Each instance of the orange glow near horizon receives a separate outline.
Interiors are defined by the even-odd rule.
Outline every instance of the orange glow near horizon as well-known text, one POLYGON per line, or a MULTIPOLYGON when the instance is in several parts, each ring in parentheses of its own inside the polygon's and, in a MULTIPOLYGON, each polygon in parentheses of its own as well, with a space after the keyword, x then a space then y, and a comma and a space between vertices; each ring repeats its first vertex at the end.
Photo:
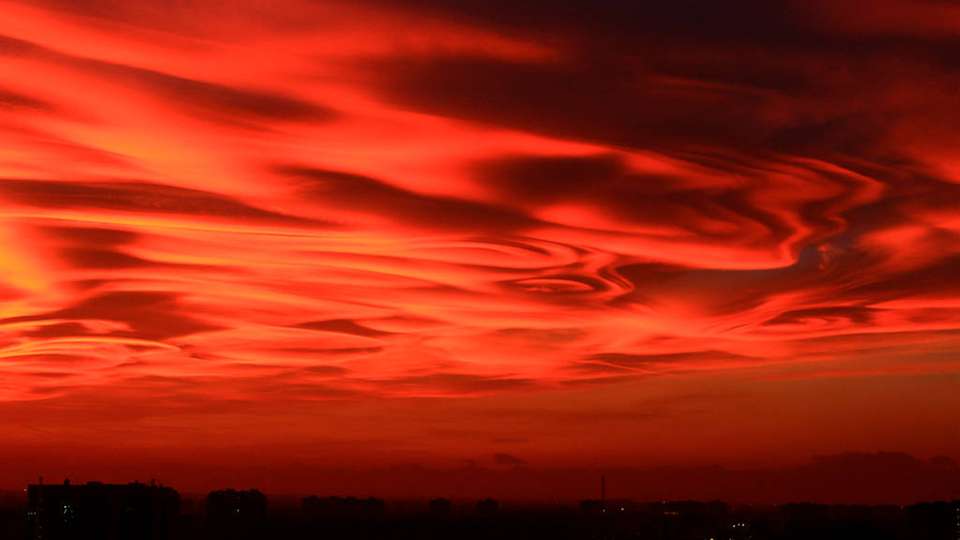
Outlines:
MULTIPOLYGON (((960 434, 950 421, 960 410, 960 348, 960 187, 955 145, 957 65, 936 50, 957 10, 886 0, 871 19, 824 2, 788 9, 791 36, 747 28, 733 13, 714 20, 727 31, 689 26, 666 8, 643 16, 636 31, 623 26, 634 14, 595 14, 582 21, 565 11, 497 16, 477 2, 178 2, 175 8, 140 2, 4 2, 0 31, 0 411, 9 457, 44 447, 74 448, 78 470, 100 475, 98 440, 121 456, 158 455, 156 471, 178 480, 175 463, 230 447, 256 448, 266 463, 445 464, 515 453, 534 465, 572 467, 609 463, 767 465, 801 462, 813 454, 887 450, 960 458, 960 434), (823 43, 857 43, 848 54, 826 49, 823 43)), ((0 468, 0 484, 19 482, 27 472, 0 468)))

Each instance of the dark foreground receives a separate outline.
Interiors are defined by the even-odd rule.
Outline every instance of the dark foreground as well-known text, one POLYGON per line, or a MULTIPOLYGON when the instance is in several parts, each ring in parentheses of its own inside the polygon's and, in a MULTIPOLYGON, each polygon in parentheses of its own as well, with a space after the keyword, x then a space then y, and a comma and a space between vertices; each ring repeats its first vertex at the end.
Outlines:
POLYGON ((270 501, 258 491, 219 490, 201 498, 182 497, 171 488, 141 484, 33 485, 23 494, 8 494, 0 499, 0 539, 75 540, 272 539, 551 539, 756 540, 830 539, 960 540, 960 501, 927 503, 908 506, 834 506, 810 504, 793 504, 774 506, 733 506, 718 502, 675 502, 589 501, 568 505, 503 504, 491 499, 479 501, 384 501, 373 498, 334 497, 278 498, 270 501))

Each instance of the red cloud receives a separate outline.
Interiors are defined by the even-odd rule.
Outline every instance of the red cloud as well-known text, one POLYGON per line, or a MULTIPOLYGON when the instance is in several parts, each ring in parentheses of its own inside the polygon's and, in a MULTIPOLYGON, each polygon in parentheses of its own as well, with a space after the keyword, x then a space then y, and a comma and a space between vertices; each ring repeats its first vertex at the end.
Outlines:
MULTIPOLYGON (((168 11, 128 2, 16 5, 0 27, 0 222, 0 404, 78 399, 98 393, 111 404, 153 399, 212 404, 240 403, 275 420, 289 407, 426 398, 527 400, 560 392, 585 392, 584 409, 601 400, 609 382, 657 386, 684 376, 745 377, 744 386, 842 378, 956 375, 960 319, 960 186, 957 171, 956 45, 937 17, 957 14, 939 3, 888 2, 865 18, 829 4, 806 9, 777 2, 749 2, 750 12, 705 6, 701 17, 689 17, 685 9, 636 3, 599 8, 592 2, 528 3, 490 10, 497 2, 312 3, 289 0, 267 15, 251 3, 225 13, 196 1, 168 11)), ((562 423, 552 402, 543 421, 562 423)))

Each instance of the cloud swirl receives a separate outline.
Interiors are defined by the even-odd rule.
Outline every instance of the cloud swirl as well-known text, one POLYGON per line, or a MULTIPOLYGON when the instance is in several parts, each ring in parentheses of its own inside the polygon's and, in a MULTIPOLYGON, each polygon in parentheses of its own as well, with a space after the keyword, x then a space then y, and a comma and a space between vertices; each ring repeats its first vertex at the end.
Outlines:
POLYGON ((956 38, 944 22, 960 15, 947 3, 888 1, 866 17, 833 3, 744 2, 749 18, 713 6, 690 18, 683 6, 538 2, 504 8, 497 2, 283 2, 266 14, 255 2, 226 6, 184 1, 167 10, 124 1, 9 3, 0 31, 0 401, 36 400, 122 387, 161 397, 177 386, 220 399, 269 400, 282 388, 295 400, 333 400, 351 397, 467 397, 700 372, 772 366, 775 377, 841 377, 852 374, 957 373, 960 310, 960 167, 953 149, 958 141, 956 38))

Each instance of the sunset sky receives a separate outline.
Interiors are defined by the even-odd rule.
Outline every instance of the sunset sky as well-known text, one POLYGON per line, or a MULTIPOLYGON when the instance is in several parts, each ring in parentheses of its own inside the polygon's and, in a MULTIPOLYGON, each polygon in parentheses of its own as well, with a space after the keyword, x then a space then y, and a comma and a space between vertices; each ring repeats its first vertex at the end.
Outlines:
POLYGON ((960 459, 960 8, 945 0, 666 2, 439 0, 210 1, 48 0, 0 4, 0 487, 19 487, 39 475, 122 481, 151 477, 197 491, 231 483, 290 491, 319 490, 320 470, 392 471, 409 480, 425 469, 554 470, 717 466, 738 469, 795 467, 819 456, 891 451, 926 460, 960 459))

